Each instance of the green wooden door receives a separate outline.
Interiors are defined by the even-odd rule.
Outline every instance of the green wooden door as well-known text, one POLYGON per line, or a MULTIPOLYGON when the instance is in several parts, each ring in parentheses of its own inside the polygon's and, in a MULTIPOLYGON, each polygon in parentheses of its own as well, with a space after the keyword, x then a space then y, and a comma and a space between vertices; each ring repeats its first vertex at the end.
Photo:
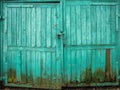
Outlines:
POLYGON ((59 6, 60 7, 59 3, 48 3, 50 4, 44 3, 5 3, 4 6, 5 10, 4 11, 5 19, 4 24, 5 29, 4 30, 4 68, 5 73, 4 73, 7 78, 6 81, 7 85, 14 86, 32 87, 47 88, 60 88, 61 80, 61 72, 60 74, 61 68, 61 64, 59 56, 60 52, 58 52, 60 46, 59 42, 61 41, 56 36, 60 29, 60 17, 61 17, 59 12, 60 10, 59 6))
POLYGON ((104 86, 106 82, 110 83, 112 82, 116 82, 116 68, 115 45, 116 41, 115 40, 115 36, 116 26, 115 28, 116 20, 116 8, 115 4, 97 3, 92 4, 91 2, 70 1, 69 1, 66 1, 65 12, 65 19, 66 23, 65 24, 64 47, 64 74, 65 80, 64 78, 64 83, 69 86, 76 86, 93 85, 97 83, 101 84, 104 83, 104 86))

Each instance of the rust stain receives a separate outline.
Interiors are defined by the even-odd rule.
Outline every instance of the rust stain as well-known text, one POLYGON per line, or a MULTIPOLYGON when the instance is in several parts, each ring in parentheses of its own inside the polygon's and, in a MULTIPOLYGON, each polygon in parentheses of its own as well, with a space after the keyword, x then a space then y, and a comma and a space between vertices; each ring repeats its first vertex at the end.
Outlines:
POLYGON ((17 82, 16 77, 16 71, 14 69, 10 68, 7 73, 8 75, 8 83, 16 83, 17 82))
POLYGON ((96 83, 100 83, 104 82, 104 79, 105 75, 104 71, 103 71, 99 68, 97 69, 96 70, 93 74, 92 77, 92 82, 96 83))
POLYGON ((110 81, 110 49, 106 49, 106 66, 105 79, 106 81, 110 81))

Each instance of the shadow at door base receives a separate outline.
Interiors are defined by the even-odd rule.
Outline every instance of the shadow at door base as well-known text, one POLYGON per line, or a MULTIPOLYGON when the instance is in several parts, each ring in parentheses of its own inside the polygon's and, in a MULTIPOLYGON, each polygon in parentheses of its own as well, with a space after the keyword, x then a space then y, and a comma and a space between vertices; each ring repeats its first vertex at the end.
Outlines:
MULTIPOLYGON (((104 87, 64 87, 60 90, 120 90, 120 86, 106 86, 104 87)), ((36 88, 38 89, 34 88, 28 88, 14 87, 5 87, 1 89, 0 90, 53 90, 51 89, 40 89, 36 88)), ((54 90, 55 90, 55 89, 54 88, 54 90)), ((58 90, 58 89, 57 88, 57 90, 58 90)))
POLYGON ((63 90, 120 90, 120 86, 108 86, 110 87, 106 86, 108 87, 65 87, 61 89, 63 90))

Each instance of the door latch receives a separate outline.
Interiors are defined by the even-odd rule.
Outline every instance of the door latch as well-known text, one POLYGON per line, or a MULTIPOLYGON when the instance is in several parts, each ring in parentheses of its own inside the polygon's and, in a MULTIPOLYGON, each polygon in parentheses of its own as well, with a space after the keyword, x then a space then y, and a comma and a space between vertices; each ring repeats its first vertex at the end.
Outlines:
POLYGON ((57 34, 58 39, 59 38, 64 35, 64 32, 62 30, 61 32, 57 34))

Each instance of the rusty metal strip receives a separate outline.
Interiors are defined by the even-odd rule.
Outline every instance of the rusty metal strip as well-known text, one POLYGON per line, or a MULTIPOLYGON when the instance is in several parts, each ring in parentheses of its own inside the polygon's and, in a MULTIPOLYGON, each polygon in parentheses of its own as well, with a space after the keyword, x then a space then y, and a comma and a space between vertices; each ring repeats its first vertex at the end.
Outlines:
POLYGON ((106 68, 105 77, 106 81, 110 81, 110 49, 106 49, 106 68))

